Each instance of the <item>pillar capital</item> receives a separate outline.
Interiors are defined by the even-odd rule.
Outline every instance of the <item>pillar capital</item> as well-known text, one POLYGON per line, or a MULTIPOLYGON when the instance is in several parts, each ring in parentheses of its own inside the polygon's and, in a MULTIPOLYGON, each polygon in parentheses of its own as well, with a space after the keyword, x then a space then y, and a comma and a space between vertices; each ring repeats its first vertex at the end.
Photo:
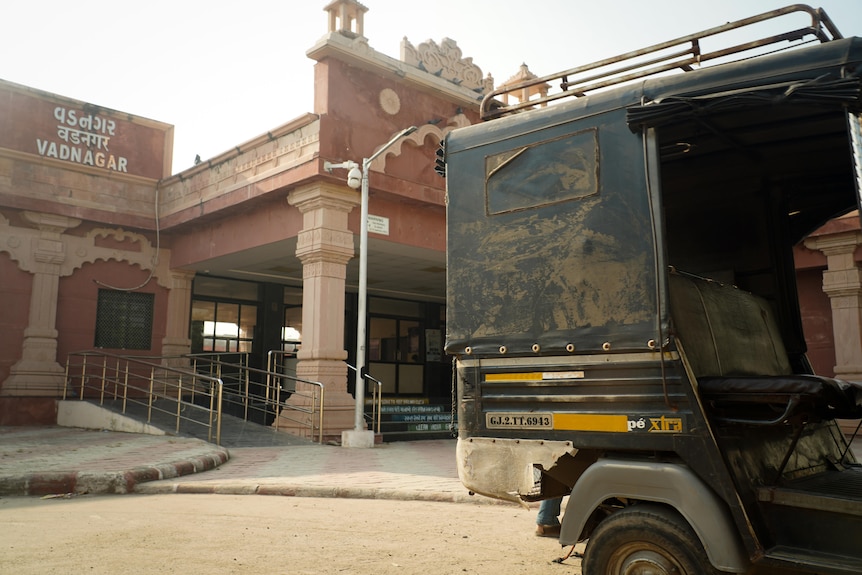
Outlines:
POLYGON ((168 287, 171 289, 177 288, 182 289, 190 289, 191 283, 196 275, 195 271, 179 269, 171 269, 169 273, 170 284, 168 287))
POLYGON ((804 243, 807 248, 821 251, 827 258, 827 268, 823 273, 823 291, 832 298, 858 296, 862 291, 862 271, 856 265, 854 254, 862 242, 862 232, 854 230, 833 234, 814 236, 805 239, 804 243))
MULTIPOLYGON (((820 236, 810 236, 805 239, 805 247, 811 250, 819 250, 827 257, 852 255, 862 242, 862 231, 855 230, 845 232, 820 236)), ((833 268, 831 261, 828 267, 833 268)))
POLYGON ((344 185, 336 185, 328 183, 317 183, 298 187, 288 194, 287 200, 289 204, 295 206, 304 214, 317 209, 324 209, 333 210, 347 214, 355 207, 360 205, 361 197, 359 192, 344 185))
POLYGON ((302 186, 290 192, 287 201, 303 214, 303 228, 297 237, 296 256, 306 264, 324 262, 345 265, 354 255, 353 233, 348 229, 347 217, 350 211, 360 203, 360 194, 344 185, 340 186, 325 183, 317 183, 312 185, 302 186))
POLYGON ((855 267, 847 269, 825 270, 823 273, 823 291, 831 297, 835 297, 858 296, 862 295, 862 271, 858 268, 855 267))
POLYGON ((297 237, 296 255, 304 264, 323 263, 330 263, 344 265, 354 256, 353 233, 346 230, 335 230, 322 228, 300 231, 297 237))
POLYGON ((82 223, 80 219, 68 217, 60 215, 37 212, 26 211, 21 214, 25 220, 32 224, 42 232, 43 236, 54 236, 58 237, 68 229, 79 226, 82 223))

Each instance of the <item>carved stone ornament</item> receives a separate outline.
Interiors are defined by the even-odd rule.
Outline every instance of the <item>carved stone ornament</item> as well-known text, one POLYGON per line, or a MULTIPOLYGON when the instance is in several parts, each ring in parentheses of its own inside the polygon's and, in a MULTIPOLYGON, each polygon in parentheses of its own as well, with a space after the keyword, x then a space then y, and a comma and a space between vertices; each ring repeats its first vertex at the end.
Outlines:
POLYGON ((456 84, 480 93, 484 93, 493 89, 493 79, 489 76, 483 80, 481 69, 472 62, 472 58, 462 58, 462 52, 455 41, 445 37, 439 46, 432 40, 428 40, 415 47, 404 37, 401 46, 401 58, 403 62, 419 68, 456 84))
POLYGON ((397 93, 393 90, 389 88, 384 88, 379 95, 379 99, 380 105, 383 111, 390 115, 395 115, 400 111, 401 105, 400 99, 397 93))

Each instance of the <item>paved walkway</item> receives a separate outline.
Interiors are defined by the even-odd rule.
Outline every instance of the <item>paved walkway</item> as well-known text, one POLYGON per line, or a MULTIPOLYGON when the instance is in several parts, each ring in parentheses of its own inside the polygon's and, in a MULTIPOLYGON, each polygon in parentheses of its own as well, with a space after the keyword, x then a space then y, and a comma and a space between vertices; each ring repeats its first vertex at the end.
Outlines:
POLYGON ((99 431, 54 426, 50 427, 0 427, 0 495, 45 495, 77 493, 130 493, 138 485, 145 482, 210 470, 227 462, 229 458, 228 450, 195 438, 164 436, 117 432, 99 431))
POLYGON ((186 493, 273 494, 324 497, 379 498, 485 503, 498 503, 492 499, 470 495, 457 478, 454 439, 384 443, 369 449, 349 448, 301 442, 297 445, 268 445, 256 447, 220 447, 192 437, 159 436, 58 427, 0 427, 0 495, 31 495, 46 496, 81 493, 186 493))
POLYGON ((139 493, 193 492, 242 494, 269 494, 326 497, 375 498, 464 502, 497 502, 480 496, 470 496, 458 479, 455 461, 455 439, 384 443, 367 449, 319 445, 294 446, 289 448, 263 447, 231 449, 231 460, 226 464, 209 472, 142 484, 135 489, 139 493))
MULTIPOLYGON (((463 502, 485 504, 501 502, 480 496, 471 496, 458 480, 455 462, 455 439, 384 443, 367 449, 314 444, 302 440, 296 445, 276 445, 220 447, 194 437, 160 436, 51 426, 47 427, 0 427, 0 495, 69 496, 76 494, 133 493, 181 493, 270 494, 319 497, 376 498, 463 502)), ((857 439, 852 446, 858 458, 862 458, 862 439, 857 439)))

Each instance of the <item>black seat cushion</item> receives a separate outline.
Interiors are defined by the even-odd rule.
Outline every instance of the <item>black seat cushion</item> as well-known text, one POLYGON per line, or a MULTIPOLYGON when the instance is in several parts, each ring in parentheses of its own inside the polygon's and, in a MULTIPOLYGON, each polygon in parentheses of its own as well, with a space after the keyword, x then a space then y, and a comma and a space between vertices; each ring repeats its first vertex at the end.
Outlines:
POLYGON ((804 410, 824 419, 838 418, 845 419, 862 419, 862 383, 846 381, 822 376, 798 374, 782 376, 723 376, 698 378, 698 385, 701 395, 706 399, 726 408, 733 404, 751 403, 770 404, 778 408, 785 406, 792 400, 796 406, 796 412, 804 410))

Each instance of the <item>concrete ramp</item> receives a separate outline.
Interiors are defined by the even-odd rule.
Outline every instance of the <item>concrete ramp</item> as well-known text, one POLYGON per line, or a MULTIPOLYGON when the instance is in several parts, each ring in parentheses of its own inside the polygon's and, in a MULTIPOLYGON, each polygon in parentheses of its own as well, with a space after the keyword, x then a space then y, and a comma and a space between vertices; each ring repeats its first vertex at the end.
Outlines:
POLYGON ((164 430, 139 420, 87 401, 75 400, 63 400, 58 402, 57 424, 63 427, 102 430, 153 435, 167 435, 164 430))

